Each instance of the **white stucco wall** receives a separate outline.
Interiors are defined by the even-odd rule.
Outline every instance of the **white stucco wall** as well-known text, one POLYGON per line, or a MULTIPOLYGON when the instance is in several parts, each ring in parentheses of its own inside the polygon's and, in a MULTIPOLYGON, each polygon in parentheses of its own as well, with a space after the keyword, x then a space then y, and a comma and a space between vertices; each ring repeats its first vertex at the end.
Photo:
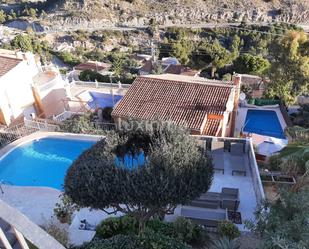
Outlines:
POLYGON ((0 78, 0 107, 2 110, 7 124, 10 124, 11 120, 16 118, 23 114, 24 110, 27 109, 33 105, 34 101, 33 95, 31 90, 32 78, 38 71, 37 67, 30 65, 25 61, 23 61, 14 68, 0 78))

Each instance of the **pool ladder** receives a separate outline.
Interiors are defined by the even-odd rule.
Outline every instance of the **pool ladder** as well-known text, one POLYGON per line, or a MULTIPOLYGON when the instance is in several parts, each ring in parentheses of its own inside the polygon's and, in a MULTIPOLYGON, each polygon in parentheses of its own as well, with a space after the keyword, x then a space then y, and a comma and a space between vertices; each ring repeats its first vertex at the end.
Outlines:
POLYGON ((6 181, 2 179, 1 181, 0 179, 0 188, 1 194, 4 194, 4 191, 2 186, 5 185, 9 185, 13 186, 13 183, 12 183, 8 181, 6 181))

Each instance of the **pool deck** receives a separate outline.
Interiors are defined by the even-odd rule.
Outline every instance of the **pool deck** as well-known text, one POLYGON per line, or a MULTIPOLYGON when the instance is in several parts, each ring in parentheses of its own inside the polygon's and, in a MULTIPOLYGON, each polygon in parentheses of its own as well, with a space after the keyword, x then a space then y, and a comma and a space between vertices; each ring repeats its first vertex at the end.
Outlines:
POLYGON ((239 107, 237 112, 235 128, 234 135, 236 137, 238 137, 244 126, 246 121, 247 111, 250 110, 260 110, 271 111, 275 111, 276 113, 282 129, 284 131, 287 126, 279 107, 277 106, 263 106, 259 107, 258 106, 254 107, 239 107))
MULTIPOLYGON (((59 222, 53 215, 53 210, 56 204, 59 200, 60 191, 52 188, 42 187, 23 187, 3 185, 4 194, 0 193, 0 197, 10 205, 23 213, 36 223, 43 225, 51 221, 59 222)), ((250 167, 247 154, 243 154, 243 159, 246 166, 247 176, 232 175, 231 170, 230 152, 224 152, 222 155, 224 159, 225 174, 219 173, 215 173, 213 182, 210 191, 217 192, 221 192, 221 187, 227 187, 238 188, 240 192, 240 203, 239 210, 242 216, 242 220, 252 219, 257 203, 257 199, 253 183, 252 169, 250 167)), ((70 242, 76 245, 82 244, 83 242, 91 240, 96 233, 93 231, 89 231, 79 230, 80 220, 85 219, 92 225, 96 225, 101 221, 110 216, 102 211, 83 208, 75 214, 71 225, 66 227, 69 233, 70 242)), ((98 136, 49 132, 39 132, 18 140, 11 144, 0 150, 0 159, 17 146, 35 139, 47 137, 55 137, 82 140, 98 140, 103 137, 98 136)), ((168 222, 180 215, 181 206, 177 206, 174 215, 170 215, 165 218, 168 222)), ((247 231, 243 225, 238 225, 241 231, 247 231)))
MULTIPOLYGON (((37 224, 42 225, 49 223, 51 221, 58 222, 53 213, 54 206, 59 200, 60 191, 56 189, 47 187, 27 187, 21 186, 1 185, 4 193, 0 193, 0 199, 1 199, 24 214, 37 224)), ((69 232, 70 242, 78 245, 93 238, 95 232, 91 231, 82 231, 78 229, 80 220, 86 218, 90 224, 96 224, 108 216, 103 211, 91 211, 88 209, 82 209, 75 214, 71 225, 66 227, 64 226, 69 232)), ((102 136, 77 134, 54 132, 37 132, 17 140, 0 150, 0 160, 15 148, 33 140, 41 139, 47 137, 75 140, 97 141, 105 137, 102 136)), ((64 227, 60 223, 59 226, 64 227)))

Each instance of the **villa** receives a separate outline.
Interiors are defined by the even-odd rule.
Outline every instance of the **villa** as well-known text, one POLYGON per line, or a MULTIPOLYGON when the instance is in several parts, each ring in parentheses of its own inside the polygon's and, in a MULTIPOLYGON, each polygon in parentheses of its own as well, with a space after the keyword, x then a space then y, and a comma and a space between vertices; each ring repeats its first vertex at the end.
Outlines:
POLYGON ((121 125, 121 122, 129 119, 146 121, 158 119, 166 120, 170 120, 179 125, 184 125, 188 127, 193 135, 230 136, 234 120, 233 116, 236 109, 237 111, 237 103, 239 92, 239 83, 236 76, 234 82, 229 82, 210 80, 204 78, 165 74, 163 75, 155 75, 138 77, 134 82, 124 97, 116 106, 112 114, 116 124, 121 125))
POLYGON ((0 63, 1 67, 0 72, 0 124, 7 126, 21 122, 24 118, 31 119, 37 116, 44 118, 50 117, 63 112, 63 106, 62 101, 66 99, 70 94, 67 88, 65 81, 63 81, 58 70, 53 67, 42 67, 37 57, 30 53, 24 53, 5 50, 0 50, 0 63))

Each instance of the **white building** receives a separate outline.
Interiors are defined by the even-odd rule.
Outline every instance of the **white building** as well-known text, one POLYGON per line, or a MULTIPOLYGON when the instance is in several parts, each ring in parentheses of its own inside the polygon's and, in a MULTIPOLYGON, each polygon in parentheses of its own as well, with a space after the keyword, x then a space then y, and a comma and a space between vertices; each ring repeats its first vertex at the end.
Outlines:
POLYGON ((31 53, 24 53, 5 50, 0 50, 0 124, 7 125, 17 123, 25 118, 31 118, 32 114, 43 117, 48 117, 63 111, 63 108, 59 107, 61 99, 67 98, 67 92, 65 88, 65 83, 56 69, 41 67, 39 60, 36 56, 31 53))

